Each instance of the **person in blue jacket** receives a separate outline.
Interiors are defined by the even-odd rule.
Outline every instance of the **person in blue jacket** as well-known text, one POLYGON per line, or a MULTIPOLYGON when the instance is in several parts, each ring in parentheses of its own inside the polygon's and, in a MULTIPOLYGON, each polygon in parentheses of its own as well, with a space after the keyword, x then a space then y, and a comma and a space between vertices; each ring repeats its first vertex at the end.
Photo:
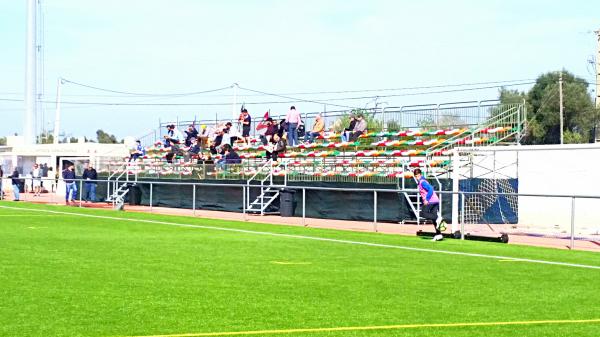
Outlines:
POLYGON ((417 168, 413 172, 414 176, 418 183, 418 187, 419 193, 422 199, 423 205, 421 209, 420 216, 433 222, 435 229, 435 236, 433 237, 433 241, 439 241, 444 239, 442 233, 446 228, 446 224, 439 211, 440 199, 429 182, 422 176, 421 170, 417 168))

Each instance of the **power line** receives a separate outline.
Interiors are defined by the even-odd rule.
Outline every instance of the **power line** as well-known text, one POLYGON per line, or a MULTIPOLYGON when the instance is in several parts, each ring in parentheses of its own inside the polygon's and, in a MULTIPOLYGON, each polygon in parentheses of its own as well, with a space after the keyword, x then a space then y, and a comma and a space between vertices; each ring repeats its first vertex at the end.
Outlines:
MULTIPOLYGON (((534 82, 524 82, 505 85, 499 85, 479 87, 432 91, 412 93, 397 94, 338 98, 328 98, 315 100, 298 98, 282 95, 246 88, 240 87, 240 89, 260 94, 288 99, 288 101, 268 101, 246 102, 245 105, 272 104, 287 104, 291 103, 304 102, 316 104, 325 104, 338 107, 347 108, 357 108, 351 106, 329 103, 333 101, 358 100, 380 98, 393 97, 411 96, 458 92, 490 89, 526 85, 536 83, 534 82)), ((61 101, 61 104, 84 105, 113 106, 224 106, 231 105, 231 102, 205 103, 149 103, 137 102, 90 102, 68 101, 61 101)), ((0 98, 0 101, 5 101, 22 102, 24 99, 18 99, 0 98)), ((57 101, 41 101, 42 103, 51 104, 55 104, 57 101)))
POLYGON ((151 96, 155 97, 162 96, 166 97, 175 96, 188 96, 201 94, 222 91, 222 90, 231 89, 233 85, 221 88, 202 91, 191 92, 181 93, 157 94, 153 93, 139 93, 123 91, 119 91, 115 90, 102 88, 65 79, 63 79, 64 82, 83 87, 100 91, 115 93, 126 95, 141 96, 151 96))
MULTIPOLYGON (((372 89, 350 90, 328 91, 297 92, 285 93, 276 93, 279 95, 308 95, 331 94, 353 93, 370 92, 400 91, 407 90, 428 89, 432 89, 450 87, 458 87, 479 85, 498 84, 506 83, 507 85, 511 83, 535 81, 535 79, 518 79, 516 80, 509 80, 465 83, 421 86, 390 88, 372 89)), ((119 95, 106 95, 78 94, 64 95, 62 96, 83 97, 111 97, 136 96, 181 96, 192 95, 217 91, 231 88, 231 86, 220 89, 185 93, 171 93, 167 94, 151 93, 139 93, 124 91, 119 91, 111 89, 106 89, 65 79, 63 81, 79 86, 102 91, 121 94, 119 95)), ((23 94, 20 92, 2 92, 0 94, 15 95, 23 94)), ((226 95, 215 95, 212 97, 232 97, 231 93, 226 95)), ((244 95, 247 96, 263 96, 266 94, 259 94, 257 95, 244 95)))
POLYGON ((406 87, 394 88, 372 89, 352 90, 330 91, 299 92, 293 93, 282 93, 282 95, 294 95, 317 94, 332 94, 349 93, 372 92, 395 91, 409 90, 426 89, 431 89, 448 87, 452 87, 471 86, 478 85, 497 84, 504 83, 523 82, 527 82, 534 81, 537 79, 521 79, 517 80, 493 81, 483 82, 479 82, 456 84, 450 84, 434 85, 424 86, 406 87))
POLYGON ((333 99, 327 100, 321 100, 317 101, 313 100, 301 99, 288 96, 271 93, 269 93, 257 90, 241 87, 239 87, 240 89, 256 93, 259 93, 265 95, 277 97, 294 100, 295 101, 289 103, 300 102, 304 102, 320 104, 325 104, 338 107, 355 109, 356 107, 342 105, 327 103, 324 102, 327 101, 333 101, 333 99))

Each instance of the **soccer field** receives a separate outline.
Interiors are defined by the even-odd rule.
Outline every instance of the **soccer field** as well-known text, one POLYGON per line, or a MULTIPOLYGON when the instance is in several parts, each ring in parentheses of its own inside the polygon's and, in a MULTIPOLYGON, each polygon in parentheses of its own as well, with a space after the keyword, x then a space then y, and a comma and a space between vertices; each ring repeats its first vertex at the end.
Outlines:
POLYGON ((433 242, 417 237, 339 231, 183 217, 0 202, 0 336, 12 336, 275 336, 600 336, 600 254, 596 253, 455 240, 433 242))

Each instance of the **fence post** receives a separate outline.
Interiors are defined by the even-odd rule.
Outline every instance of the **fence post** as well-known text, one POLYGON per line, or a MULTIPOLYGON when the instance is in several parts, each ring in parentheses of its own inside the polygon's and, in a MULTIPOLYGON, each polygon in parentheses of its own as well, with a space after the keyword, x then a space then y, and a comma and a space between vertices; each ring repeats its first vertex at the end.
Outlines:
POLYGON ((83 190, 82 185, 83 187, 83 181, 81 180, 79 180, 79 207, 82 207, 82 200, 83 190))
POLYGON ((193 184, 193 199, 192 203, 193 211, 193 216, 196 216, 196 184, 193 184))
POLYGON ((246 188, 243 184, 242 187, 242 191, 243 213, 243 220, 246 221, 247 221, 246 206, 246 188))
POLYGON ((152 212, 153 206, 153 185, 154 184, 150 183, 149 200, 150 212, 152 212))
POLYGON ((305 193, 306 189, 304 187, 302 190, 302 224, 305 228, 306 226, 306 222, 305 205, 306 198, 305 193))
POLYGON ((461 240, 464 240, 465 238, 465 197, 464 193, 462 193, 460 194, 461 200, 461 225, 460 229, 461 235, 461 240))
POLYGON ((575 244, 574 235, 575 237, 575 197, 572 197, 571 208, 571 231, 570 244, 570 248, 571 250, 575 248, 574 246, 575 244))
POLYGON ((375 233, 376 232, 378 231, 377 224, 377 192, 375 189, 374 194, 374 218, 373 223, 375 233))

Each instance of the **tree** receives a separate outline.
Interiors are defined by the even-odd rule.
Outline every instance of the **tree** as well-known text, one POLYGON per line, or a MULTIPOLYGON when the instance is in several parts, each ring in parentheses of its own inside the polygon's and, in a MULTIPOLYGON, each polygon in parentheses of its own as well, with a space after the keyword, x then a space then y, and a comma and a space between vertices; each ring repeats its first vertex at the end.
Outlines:
POLYGON ((417 122, 417 126, 423 129, 446 128, 456 127, 461 128, 467 126, 467 123, 457 115, 444 115, 439 118, 437 123, 432 116, 428 116, 422 119, 417 122))
POLYGON ((119 142, 114 135, 109 134, 100 129, 96 131, 97 139, 98 143, 112 144, 116 144, 119 143, 119 142))
MULTIPOLYGON (((538 77, 535 84, 527 94, 513 90, 500 90, 500 99, 503 104, 509 104, 514 103, 525 98, 528 115, 528 132, 524 140, 525 144, 555 144, 560 143, 559 92, 559 72, 549 72, 538 77)), ((593 139, 592 135, 598 120, 598 110, 594 108, 593 101, 587 90, 588 84, 584 79, 575 76, 567 71, 563 71, 564 138, 564 143, 586 143, 593 139)))
POLYGON ((0 137, 0 146, 5 146, 7 144, 7 140, 6 137, 0 137))
POLYGON ((54 140, 53 134, 52 134, 48 132, 45 132, 38 136, 38 143, 41 144, 52 144, 54 140))
POLYGON ((383 124, 381 120, 377 120, 374 113, 370 113, 365 109, 352 109, 349 114, 345 114, 340 117, 334 122, 332 127, 335 132, 341 132, 349 125, 350 121, 350 115, 356 115, 361 114, 367 122, 367 128, 368 132, 378 132, 383 130, 383 124))

